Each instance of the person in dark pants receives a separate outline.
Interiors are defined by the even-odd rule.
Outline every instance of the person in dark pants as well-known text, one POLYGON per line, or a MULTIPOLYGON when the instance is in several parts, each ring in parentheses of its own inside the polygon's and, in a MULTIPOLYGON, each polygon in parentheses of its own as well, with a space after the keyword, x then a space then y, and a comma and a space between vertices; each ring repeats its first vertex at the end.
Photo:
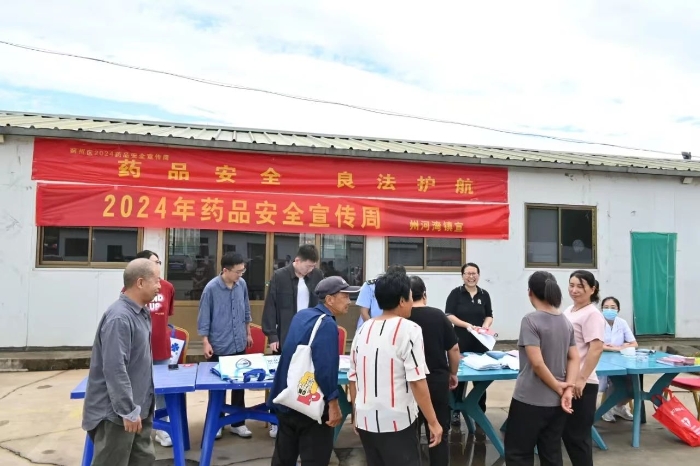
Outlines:
POLYGON ((528 296, 535 310, 522 318, 518 343, 520 368, 508 415, 507 428, 504 441, 506 466, 534 466, 534 451, 537 446, 540 466, 559 466, 563 464, 561 446, 561 439, 567 419, 567 413, 571 414, 573 389, 579 370, 579 358, 576 346, 573 327, 569 321, 559 310, 562 299, 562 293, 553 275, 542 270, 532 274, 528 281, 528 296))
POLYGON ((339 335, 336 317, 347 313, 350 302, 349 294, 359 291, 359 287, 349 285, 342 277, 334 276, 322 280, 314 290, 319 302, 315 307, 299 311, 292 319, 267 403, 275 413, 278 419, 278 428, 271 466, 296 466, 298 456, 304 466, 328 466, 333 451, 334 429, 341 421, 341 413, 338 400, 339 335), (324 316, 311 344, 311 349, 315 380, 324 396, 325 405, 321 423, 295 410, 274 402, 278 395, 286 389, 289 370, 297 346, 309 344, 313 329, 320 316, 324 316))
MULTIPOLYGON (((220 275, 211 280, 205 287, 200 300, 198 319, 198 334, 202 337, 204 356, 209 362, 218 362, 220 357, 245 354, 246 348, 252 346, 253 342, 250 327, 252 319, 246 282, 242 277, 246 270, 245 259, 238 253, 226 253, 221 260, 221 271, 220 275)), ((249 438, 253 435, 243 422, 230 425, 230 432, 243 438, 249 438)), ((245 407, 245 390, 231 390, 231 406, 245 407)), ((215 438, 220 438, 222 434, 221 428, 215 438)))
MULTIPOLYGON (((480 276, 480 269, 477 264, 469 262, 463 265, 461 269, 461 274, 464 284, 452 290, 448 296, 445 308, 445 313, 454 326, 455 332, 459 340, 459 348, 461 353, 468 352, 483 353, 488 350, 479 340, 470 333, 470 329, 483 328, 490 328, 493 322, 493 315, 491 299, 487 291, 477 286, 480 276)), ((462 398, 467 383, 459 383, 454 392, 455 396, 462 398)), ((460 426, 459 412, 453 412, 452 425, 460 426)), ((486 391, 479 401, 482 411, 486 412, 486 391)), ((474 382, 475 386, 480 382, 474 382)))
MULTIPOLYGON (((424 350, 426 362, 429 372, 426 378, 432 403, 437 419, 443 430, 441 443, 434 447, 429 449, 430 466, 447 466, 449 462, 449 445, 448 441, 451 411, 450 406, 450 391, 458 385, 457 374, 460 358, 458 342, 452 325, 442 310, 427 306, 427 296, 425 284, 419 276, 410 276, 413 305, 409 319, 421 327, 424 340, 424 350)), ((430 437, 427 423, 421 411, 421 422, 426 428, 426 437, 430 437)))
POLYGON ((569 282, 569 294, 574 304, 565 310, 564 314, 571 322, 574 328, 575 338, 581 361, 579 374, 574 387, 573 413, 567 420, 562 439, 573 466, 593 466, 592 436, 591 431, 595 416, 599 382, 595 371, 604 347, 605 320, 602 314, 594 304, 599 301, 599 285, 591 271, 577 270, 571 274, 569 282))
POLYGON ((350 382, 350 398, 355 410, 354 420, 355 428, 364 447, 367 466, 419 466, 421 461, 418 424, 419 408, 428 423, 430 449, 442 442, 443 430, 437 419, 431 401, 426 376, 428 372, 423 349, 423 333, 421 327, 406 319, 411 315, 412 303, 410 279, 404 272, 389 272, 375 280, 375 297, 383 313, 379 316, 368 320, 361 326, 352 343, 350 370, 347 377, 350 382))
POLYGON ((129 262, 123 273, 124 290, 117 301, 109 307, 99 322, 94 341, 84 402, 82 426, 94 443, 93 465, 112 466, 150 466, 155 462, 155 456, 151 435, 155 405, 151 345, 151 317, 147 306, 160 290, 160 266, 144 257, 129 262))

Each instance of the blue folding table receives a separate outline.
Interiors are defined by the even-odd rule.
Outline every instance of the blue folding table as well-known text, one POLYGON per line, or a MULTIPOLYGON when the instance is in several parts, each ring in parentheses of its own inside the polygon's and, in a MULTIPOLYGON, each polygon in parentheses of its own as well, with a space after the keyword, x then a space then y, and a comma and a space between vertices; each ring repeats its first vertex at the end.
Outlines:
MULTIPOLYGON (((157 430, 164 430, 170 435, 173 443, 174 461, 175 466, 185 466, 185 451, 189 450, 190 446, 186 404, 186 392, 194 392, 197 369, 196 364, 183 364, 176 370, 169 370, 167 365, 158 365, 153 367, 153 371, 155 394, 164 396, 167 408, 156 410, 154 417, 153 428, 157 430), (169 417, 169 421, 164 420, 165 415, 169 417)), ((92 460, 94 447, 90 437, 86 434, 83 456, 81 466, 90 466, 92 460)), ((87 383, 87 377, 71 391, 70 399, 84 399, 87 383)))

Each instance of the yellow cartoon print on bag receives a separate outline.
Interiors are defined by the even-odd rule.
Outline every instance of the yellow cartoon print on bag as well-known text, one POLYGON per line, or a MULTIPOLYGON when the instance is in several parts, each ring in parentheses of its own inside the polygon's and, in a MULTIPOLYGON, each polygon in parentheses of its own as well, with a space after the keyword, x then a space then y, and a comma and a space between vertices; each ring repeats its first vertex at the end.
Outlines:
POLYGON ((320 400, 321 395, 318 391, 318 385, 315 380, 314 373, 306 371, 300 381, 297 388, 298 394, 297 400, 309 406, 313 402, 320 400))

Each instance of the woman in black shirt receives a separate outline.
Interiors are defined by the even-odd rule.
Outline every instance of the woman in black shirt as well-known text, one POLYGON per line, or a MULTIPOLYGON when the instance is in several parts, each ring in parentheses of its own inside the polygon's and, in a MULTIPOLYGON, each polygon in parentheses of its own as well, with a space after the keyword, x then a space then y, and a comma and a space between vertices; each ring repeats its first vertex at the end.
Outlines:
MULTIPOLYGON (((461 353, 468 352, 483 353, 489 350, 482 345, 480 341, 470 333, 470 328, 489 328, 493 321, 493 315, 490 296, 487 291, 477 286, 480 276, 480 270, 477 264, 469 262, 463 265, 461 269, 461 273, 464 284, 452 290, 447 299, 445 310, 447 316, 453 325, 459 341, 459 348, 461 353)), ((465 383, 460 383, 455 390, 455 396, 461 397, 465 388, 465 383)), ((486 409, 486 392, 478 402, 484 413, 486 409)), ((452 418, 452 425, 460 425, 459 413, 455 411, 452 418)))

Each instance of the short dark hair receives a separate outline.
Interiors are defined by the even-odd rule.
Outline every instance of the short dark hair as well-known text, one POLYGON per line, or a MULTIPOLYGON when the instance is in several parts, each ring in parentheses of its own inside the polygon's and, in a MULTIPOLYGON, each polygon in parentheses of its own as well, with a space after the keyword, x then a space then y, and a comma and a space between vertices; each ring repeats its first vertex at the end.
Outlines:
POLYGON ((136 258, 141 258, 150 259, 151 256, 156 256, 160 261, 158 254, 152 251, 148 250, 145 250, 138 252, 135 257, 136 258))
POLYGON ((528 281, 528 288, 538 299, 549 304, 554 307, 558 308, 561 304, 562 300, 562 292, 556 281, 555 277, 551 273, 544 271, 535 271, 530 277, 528 281))
POLYGON ((578 279, 581 284, 583 281, 587 282, 590 288, 596 288, 590 298, 592 303, 597 303, 599 300, 599 293, 600 289, 599 282, 597 281, 592 273, 586 270, 576 270, 570 274, 570 279, 574 277, 578 279))
POLYGON ((612 300, 616 305, 619 311, 621 308, 620 303, 618 299, 612 296, 610 296, 605 298, 601 301, 601 307, 604 306, 607 301, 612 300))
POLYGON ((302 261, 310 261, 315 263, 319 261, 319 256, 318 251, 315 245, 311 244, 305 244, 300 246, 295 256, 302 261))
POLYGON ((395 272, 390 272, 380 276, 376 281, 374 293, 379 308, 385 311, 389 311, 395 309, 399 306, 401 298, 407 301, 411 298, 411 285, 409 277, 405 273, 395 272))
POLYGON ((414 275, 410 277, 410 281, 411 291, 413 301, 417 301, 422 300, 426 292, 426 287, 421 277, 414 275))
POLYGON ((461 272, 462 276, 464 274, 467 267, 473 267, 477 269, 477 273, 480 274, 480 270, 479 266, 476 263, 470 262, 466 263, 461 267, 461 272))
POLYGON ((386 273, 401 273, 406 274, 406 270, 404 266, 399 264, 391 264, 387 269, 386 273))
POLYGON ((234 252, 228 252, 223 255, 221 261, 221 265, 222 269, 230 269, 235 266, 241 264, 245 264, 246 262, 242 255, 238 253, 234 252))

